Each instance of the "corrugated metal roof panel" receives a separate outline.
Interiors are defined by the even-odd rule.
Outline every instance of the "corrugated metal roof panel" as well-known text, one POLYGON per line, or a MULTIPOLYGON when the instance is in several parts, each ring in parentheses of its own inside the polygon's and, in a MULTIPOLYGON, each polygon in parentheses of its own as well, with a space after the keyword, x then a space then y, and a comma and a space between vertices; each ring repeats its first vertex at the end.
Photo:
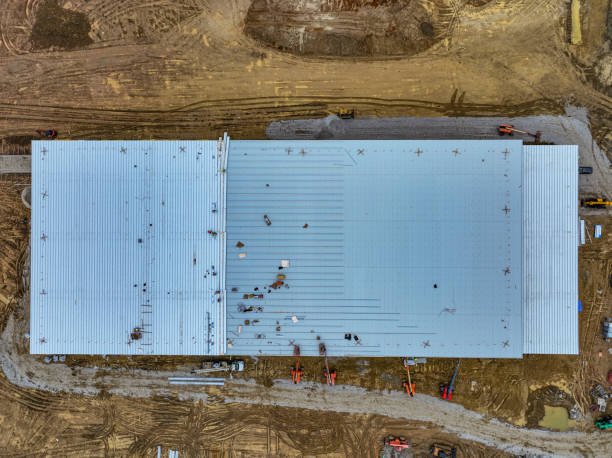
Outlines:
POLYGON ((523 242, 524 307, 523 316, 525 354, 578 354, 578 245, 579 241, 578 224, 578 147, 571 145, 537 145, 524 147, 523 198, 524 213, 523 242))
POLYGON ((225 352, 226 330, 229 354, 292 354, 292 342, 301 345, 303 355, 318 355, 318 344, 325 341, 330 355, 516 357, 524 353, 576 353, 578 349, 577 320, 577 147, 525 146, 518 141, 351 141, 283 142, 233 141, 231 156, 226 164, 229 139, 224 142, 33 142, 31 329, 31 353, 140 354, 217 354, 225 352), (145 330, 142 340, 130 341, 129 333, 137 325, 145 330), (225 274, 232 290, 225 308, 225 274), (230 170, 226 198, 224 169, 230 170), (278 270, 283 258, 291 265, 278 270), (228 206, 227 240, 224 223, 228 206))
POLYGON ((232 141, 228 167, 228 245, 227 276, 228 294, 228 354, 292 355, 292 344, 299 344, 303 355, 318 355, 318 343, 325 342, 329 355, 518 357, 522 356, 522 249, 521 245, 522 203, 521 193, 522 143, 518 141, 232 141), (279 273, 286 276, 283 284, 273 288, 279 273), (288 259, 291 267, 278 270, 281 259, 288 259), (272 225, 265 224, 264 215, 268 216, 272 225))
POLYGON ((37 141, 32 143, 32 213, 31 354, 220 354, 225 348, 224 239, 225 221, 223 161, 227 154, 217 141, 37 141), (130 334, 134 327, 142 328, 142 339, 132 340, 130 334), (209 229, 218 233, 217 238, 206 234, 209 229))

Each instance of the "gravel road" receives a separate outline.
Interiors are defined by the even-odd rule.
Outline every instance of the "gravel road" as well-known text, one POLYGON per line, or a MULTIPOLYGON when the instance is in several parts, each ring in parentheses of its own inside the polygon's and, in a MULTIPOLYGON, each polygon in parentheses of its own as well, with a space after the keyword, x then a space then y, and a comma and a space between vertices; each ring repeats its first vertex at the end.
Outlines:
MULTIPOLYGON (((252 380, 229 380, 221 391, 225 402, 289 407, 348 413, 379 414, 390 417, 435 423, 450 433, 512 453, 531 456, 589 456, 596 457, 612 455, 612 443, 605 432, 555 432, 518 428, 466 409, 457 404, 420 394, 409 400, 402 392, 383 391, 369 391, 353 386, 340 385, 333 387, 311 383, 295 385, 283 380, 276 380, 273 387, 267 388, 257 384, 252 380)), ((20 354, 16 351, 14 339, 23 339, 15 331, 15 322, 12 316, 0 338, 0 367, 11 383, 26 388, 33 388, 57 393, 61 392, 92 396, 98 394, 102 385, 110 393, 123 396, 142 398, 157 395, 174 395, 185 400, 206 400, 208 396, 203 388, 195 386, 170 386, 167 380, 169 376, 189 375, 190 366, 171 372, 116 369, 79 368, 74 371, 64 364, 44 364, 28 354, 20 354)))
MULTIPOLYGON (((277 140, 350 139, 386 139, 390 140, 413 139, 486 139, 493 140, 510 138, 498 136, 497 126, 504 123, 513 124, 515 128, 529 132, 542 131, 542 141, 558 144, 574 144, 579 145, 580 165, 593 167, 593 175, 580 175, 580 193, 584 195, 603 195, 612 199, 612 165, 604 153, 591 137, 587 109, 568 106, 564 116, 539 115, 513 118, 505 117, 436 117, 432 118, 414 117, 386 118, 359 118, 343 120, 333 115, 320 119, 289 120, 273 122, 268 126, 266 133, 269 139, 277 140)), ((530 136, 516 133, 513 138, 529 142, 534 140, 530 136)))

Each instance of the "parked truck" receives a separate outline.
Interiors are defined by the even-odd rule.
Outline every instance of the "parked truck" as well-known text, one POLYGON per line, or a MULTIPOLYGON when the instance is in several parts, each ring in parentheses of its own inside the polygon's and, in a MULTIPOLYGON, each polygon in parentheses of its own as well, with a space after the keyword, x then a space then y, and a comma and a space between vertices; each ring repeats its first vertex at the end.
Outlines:
POLYGON ((226 371, 231 372, 240 372, 244 371, 245 365, 244 360, 234 360, 230 361, 220 360, 215 360, 211 361, 205 361, 202 363, 201 368, 195 369, 191 372, 195 374, 226 371))

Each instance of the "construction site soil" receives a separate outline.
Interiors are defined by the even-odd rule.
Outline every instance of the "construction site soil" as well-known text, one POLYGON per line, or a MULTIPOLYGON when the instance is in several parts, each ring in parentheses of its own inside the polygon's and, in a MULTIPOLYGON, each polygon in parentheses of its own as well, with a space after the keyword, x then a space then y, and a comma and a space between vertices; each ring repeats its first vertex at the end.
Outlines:
POLYGON ((435 26, 440 20, 440 9, 448 9, 448 5, 441 1, 384 0, 372 1, 365 0, 316 2, 305 2, 298 0, 255 0, 249 9, 245 24, 245 33, 269 46, 301 55, 330 56, 388 56, 410 55, 427 49, 444 36, 446 31, 435 26))
MULTIPOLYGON (((520 116, 563 113, 567 103, 587 108, 595 140, 610 157, 612 104, 608 80, 609 38, 606 34, 607 0, 583 0, 583 46, 568 45, 568 4, 552 0, 425 0, 421 1, 365 0, 252 1, 248 0, 5 0, 0 11, 0 132, 2 154, 25 154, 36 129, 57 128, 62 139, 176 139, 215 138, 227 130, 235 138, 263 138, 270 122, 289 119, 322 118, 343 107, 356 109, 358 116, 520 116)), ((550 443, 541 446, 527 438, 532 430, 518 428, 516 437, 501 431, 497 441, 486 439, 485 428, 497 428, 495 420, 471 423, 462 411, 448 411, 448 424, 439 416, 416 415, 420 408, 444 409, 420 393, 437 396, 438 384, 448 380, 456 361, 435 358, 413 370, 418 396, 397 398, 405 372, 399 360, 382 358, 332 359, 338 371, 338 394, 347 384, 367 389, 352 399, 351 409, 334 405, 333 391, 305 410, 278 398, 292 362, 285 358, 247 359, 247 369, 236 382, 256 381, 257 386, 202 389, 203 399, 168 389, 167 371, 186 373, 202 361, 197 358, 68 356, 66 374, 38 357, 28 356, 28 306, 23 277, 27 275, 29 213, 19 197, 29 175, 0 175, 0 323, 10 337, 1 355, 6 376, 0 377, 0 456, 154 456, 157 445, 177 449, 189 456, 376 456, 384 435, 401 433, 413 442, 416 456, 425 454, 430 443, 437 441, 458 445, 460 456, 505 456, 504 450, 558 450, 556 454, 610 456, 610 446, 592 431, 589 390, 594 383, 603 383, 610 364, 609 346, 599 337, 602 318, 611 313, 612 225, 609 212, 593 210, 581 213, 588 226, 603 224, 603 238, 590 240, 580 251, 580 356, 527 356, 521 360, 463 360, 454 401, 475 412, 528 428, 536 428, 544 415, 544 406, 579 407, 581 414, 574 435, 550 435, 550 443), (154 396, 139 395, 128 383, 148 377, 155 382, 154 396), (377 400, 392 399, 396 406, 380 413, 373 408, 377 400), (415 400, 414 414, 401 413, 415 400), (462 417, 472 429, 460 431, 462 417), (23 372, 8 370, 18 363, 23 372)), ((322 360, 304 357, 305 382, 322 382, 322 360)), ((309 383, 288 398, 311 400, 321 393, 309 383)))

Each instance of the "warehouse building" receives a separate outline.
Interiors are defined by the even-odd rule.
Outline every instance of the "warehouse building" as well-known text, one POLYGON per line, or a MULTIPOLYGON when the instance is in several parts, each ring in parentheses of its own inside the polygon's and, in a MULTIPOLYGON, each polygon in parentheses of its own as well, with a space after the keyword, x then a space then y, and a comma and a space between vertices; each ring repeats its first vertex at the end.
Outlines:
POLYGON ((31 350, 32 354, 290 355, 298 344, 303 355, 317 355, 319 343, 324 343, 330 356, 415 356, 517 358, 525 354, 578 354, 577 266, 578 240, 578 155, 577 146, 525 145, 516 140, 450 141, 231 141, 227 136, 216 141, 33 141, 31 311, 31 350))

